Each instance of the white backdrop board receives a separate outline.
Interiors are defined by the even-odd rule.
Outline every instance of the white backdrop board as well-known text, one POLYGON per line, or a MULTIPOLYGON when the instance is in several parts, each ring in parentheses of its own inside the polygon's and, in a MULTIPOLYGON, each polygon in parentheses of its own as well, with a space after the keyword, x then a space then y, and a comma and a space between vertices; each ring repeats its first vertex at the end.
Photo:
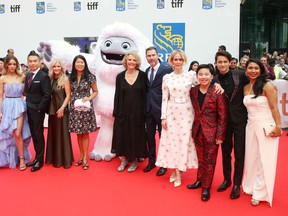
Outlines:
MULTIPOLYGON (((233 56, 238 57, 239 39, 240 1, 236 0, 98 0, 94 1, 56 0, 41 1, 31 0, 0 0, 0 17, 1 27, 0 56, 5 56, 8 48, 13 48, 20 62, 26 62, 26 56, 32 50, 36 50, 40 41, 57 40, 63 40, 67 37, 89 37, 93 38, 98 36, 103 27, 116 21, 123 22, 127 22, 138 28, 149 40, 162 49, 160 52, 170 53, 172 49, 182 48, 187 53, 189 63, 193 60, 197 60, 201 63, 214 63, 214 57, 219 45, 225 44, 227 49, 233 56)), ((162 60, 166 61, 165 54, 162 60)))
POLYGON ((278 107, 281 119, 282 128, 288 128, 288 95, 287 91, 288 87, 288 81, 286 80, 281 79, 278 79, 273 81, 273 82, 276 86, 278 91, 278 107))

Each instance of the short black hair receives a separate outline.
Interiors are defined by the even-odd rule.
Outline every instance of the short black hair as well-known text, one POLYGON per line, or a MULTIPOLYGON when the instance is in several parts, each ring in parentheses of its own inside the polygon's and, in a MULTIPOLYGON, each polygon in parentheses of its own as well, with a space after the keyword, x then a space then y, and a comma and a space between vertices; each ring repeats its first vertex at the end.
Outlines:
POLYGON ((234 57, 232 57, 230 61, 235 60, 236 62, 237 63, 238 63, 238 59, 234 57))
POLYGON ((209 71, 213 76, 214 74, 214 68, 210 67, 212 66, 208 64, 203 64, 199 65, 199 67, 197 69, 196 74, 198 74, 199 70, 204 69, 204 68, 209 70, 209 71))
POLYGON ((230 62, 232 57, 230 53, 226 51, 218 51, 215 56, 215 62, 217 62, 217 58, 220 56, 222 56, 226 57, 229 61, 230 62))
POLYGON ((226 51, 226 46, 224 45, 220 45, 219 48, 220 49, 224 51, 226 51))
POLYGON ((37 56, 40 60, 40 57, 38 53, 37 53, 33 50, 29 52, 31 53, 28 54, 28 57, 33 56, 37 56))

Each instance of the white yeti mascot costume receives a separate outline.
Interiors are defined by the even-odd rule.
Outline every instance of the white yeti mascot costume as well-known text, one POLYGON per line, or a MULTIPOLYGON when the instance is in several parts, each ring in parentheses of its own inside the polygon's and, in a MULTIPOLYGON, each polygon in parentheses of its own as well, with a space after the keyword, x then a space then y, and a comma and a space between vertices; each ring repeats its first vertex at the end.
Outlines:
MULTIPOLYGON (((115 83, 117 74, 121 72, 125 69, 122 64, 122 60, 125 54, 129 51, 135 51, 141 56, 141 69, 144 70, 148 67, 145 57, 145 49, 152 44, 139 30, 129 24, 116 22, 114 24, 106 26, 101 32, 97 42, 91 44, 93 54, 86 54, 80 53, 86 58, 90 71, 96 75, 99 94, 95 99, 94 104, 96 112, 101 116, 101 127, 94 145, 94 149, 90 154, 90 159, 94 159, 97 161, 105 160, 110 161, 115 155, 111 153, 112 140, 114 119, 112 115, 114 103, 115 83)), ((49 65, 49 64, 53 58, 58 58, 62 60, 68 70, 70 69, 74 57, 79 54, 79 47, 71 45, 63 41, 49 41, 45 43, 40 43, 38 50, 44 57, 44 62, 49 65)))

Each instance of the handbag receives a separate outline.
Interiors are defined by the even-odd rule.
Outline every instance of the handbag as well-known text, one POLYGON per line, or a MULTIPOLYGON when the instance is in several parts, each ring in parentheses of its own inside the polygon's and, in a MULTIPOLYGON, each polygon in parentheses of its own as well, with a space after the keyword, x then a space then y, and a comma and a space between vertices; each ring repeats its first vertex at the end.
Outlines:
POLYGON ((275 129, 276 125, 267 125, 263 127, 263 129, 265 136, 270 136, 271 132, 275 129))
POLYGON ((91 107, 90 101, 83 102, 82 99, 79 99, 75 100, 74 104, 74 108, 79 111, 89 111, 91 107))

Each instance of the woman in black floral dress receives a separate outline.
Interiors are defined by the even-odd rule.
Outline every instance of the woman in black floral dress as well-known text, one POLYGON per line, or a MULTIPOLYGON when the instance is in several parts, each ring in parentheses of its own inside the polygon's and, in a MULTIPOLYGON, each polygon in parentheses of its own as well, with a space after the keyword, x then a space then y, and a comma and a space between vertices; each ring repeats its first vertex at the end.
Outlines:
POLYGON ((90 140, 89 135, 90 132, 96 131, 97 127, 96 123, 96 119, 93 107, 93 103, 92 100, 97 96, 98 92, 96 81, 96 77, 89 71, 87 63, 85 57, 81 55, 78 55, 73 59, 72 70, 70 77, 71 91, 69 126, 69 132, 75 132, 77 135, 78 144, 80 151, 80 160, 74 165, 79 166, 83 163, 83 169, 86 170, 88 169, 88 149, 90 140), (80 110, 75 108, 74 104, 76 99, 81 99, 84 103, 88 101, 90 102, 90 109, 86 110, 80 110), (90 93, 92 89, 92 94, 90 93))

